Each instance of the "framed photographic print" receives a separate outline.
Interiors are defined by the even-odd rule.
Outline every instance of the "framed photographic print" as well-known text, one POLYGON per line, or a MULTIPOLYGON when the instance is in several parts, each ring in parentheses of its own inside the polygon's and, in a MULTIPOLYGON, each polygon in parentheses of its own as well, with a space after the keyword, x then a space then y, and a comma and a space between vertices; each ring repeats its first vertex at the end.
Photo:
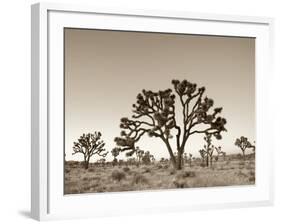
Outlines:
POLYGON ((32 196, 32 217, 40 220, 64 218, 91 217, 190 210, 195 209, 255 206, 272 204, 273 198, 272 137, 268 130, 272 122, 270 115, 271 59, 273 19, 269 18, 158 11, 97 9, 89 7, 40 3, 32 6, 32 196))

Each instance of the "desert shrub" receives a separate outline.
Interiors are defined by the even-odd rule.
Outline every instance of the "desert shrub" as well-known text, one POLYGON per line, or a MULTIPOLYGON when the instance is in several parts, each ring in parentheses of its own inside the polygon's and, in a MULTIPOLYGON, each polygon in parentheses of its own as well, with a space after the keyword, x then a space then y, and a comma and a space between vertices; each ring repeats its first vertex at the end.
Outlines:
POLYGON ((223 166, 221 166, 217 169, 220 170, 225 170, 227 169, 223 166))
POLYGON ((81 180, 85 181, 89 181, 90 178, 88 177, 83 177, 83 179, 81 180))
POLYGON ((144 167, 143 172, 144 173, 150 173, 151 171, 149 167, 144 167))
POLYGON ((134 175, 132 181, 133 184, 146 184, 148 183, 148 179, 146 177, 139 173, 138 173, 134 175))
POLYGON ((69 161, 64 164, 67 165, 71 168, 77 168, 75 167, 79 166, 80 162, 78 161, 69 161))
POLYGON ((238 165, 240 166, 244 166, 245 164, 245 162, 243 161, 239 161, 238 165))
POLYGON ((76 194, 80 193, 80 190, 76 188, 72 188, 74 189, 70 189, 69 192, 65 192, 67 193, 76 194))
POLYGON ((169 165, 167 164, 166 165, 165 164, 163 168, 165 169, 168 169, 169 167, 169 165))
POLYGON ((255 166, 255 160, 250 160, 249 164, 253 166, 255 166))
POLYGON ((186 188, 186 183, 183 181, 175 181, 173 182, 177 189, 178 188, 186 188))
POLYGON ((71 189, 79 187, 79 183, 76 181, 71 180, 71 182, 70 180, 67 184, 67 187, 71 189))
POLYGON ((108 186, 107 191, 110 192, 119 192, 126 191, 130 191, 134 190, 133 185, 129 183, 123 182, 122 184, 116 185, 112 185, 108 186))
POLYGON ((104 186, 100 186, 95 190, 98 192, 106 192, 107 190, 108 189, 104 186))
POLYGON ((91 186, 90 185, 86 185, 85 187, 84 185, 82 191, 85 192, 87 192, 91 190, 91 186))
POLYGON ((181 177, 177 177, 173 182, 173 184, 174 184, 176 188, 185 188, 189 187, 189 186, 185 179, 181 177))
POLYGON ((255 182, 255 176, 251 176, 250 178, 249 176, 249 181, 251 182, 255 182))
POLYGON ((175 171, 177 170, 174 169, 170 170, 169 174, 170 172, 170 175, 173 175, 177 172, 175 171))
POLYGON ((184 178, 193 177, 197 176, 196 175, 194 171, 185 171, 181 172, 178 176, 184 178))
POLYGON ((164 167, 160 164, 158 164, 157 167, 158 169, 162 169, 164 167))
POLYGON ((252 165, 248 164, 245 166, 246 169, 251 170, 252 169, 252 165))
POLYGON ((207 165, 204 163, 200 163, 200 167, 205 167, 207 165))
POLYGON ((126 174, 122 171, 116 170, 114 170, 111 175, 112 179, 114 180, 121 181, 121 180, 126 178, 126 174))
POLYGON ((250 171, 249 174, 251 176, 255 176, 255 171, 250 171))
POLYGON ((237 174, 238 176, 243 177, 247 177, 247 175, 239 170, 239 172, 237 174))
POLYGON ((95 168, 93 167, 91 167, 89 168, 88 169, 89 172, 94 172, 95 170, 95 168))
POLYGON ((187 178, 195 177, 196 175, 194 171, 183 171, 180 173, 174 178, 173 183, 174 184, 176 188, 185 188, 189 187, 188 183, 187 182, 187 178))
POLYGON ((70 173, 71 170, 69 169, 65 169, 65 173, 70 173))
POLYGON ((97 181, 101 180, 101 177, 97 176, 95 176, 90 179, 93 181, 97 181))
POLYGON ((123 170, 125 172, 129 172, 130 170, 130 168, 128 167, 124 167, 123 170))

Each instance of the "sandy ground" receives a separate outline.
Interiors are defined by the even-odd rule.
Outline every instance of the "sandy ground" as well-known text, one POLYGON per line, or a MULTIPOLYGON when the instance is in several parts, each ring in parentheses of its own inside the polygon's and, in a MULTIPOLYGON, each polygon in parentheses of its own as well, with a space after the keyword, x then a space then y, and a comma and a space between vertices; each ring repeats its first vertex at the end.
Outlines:
POLYGON ((65 162, 65 194, 89 193, 102 192, 114 192, 129 191, 152 190, 182 188, 211 187, 218 186, 251 185, 255 184, 255 160, 249 158, 246 160, 230 160, 213 162, 212 167, 204 167, 200 166, 200 162, 193 162, 193 164, 190 168, 189 164, 185 164, 182 170, 175 170, 168 164, 158 162, 148 165, 113 166, 110 164, 102 166, 91 164, 88 170, 84 169, 81 163, 75 162, 65 162))

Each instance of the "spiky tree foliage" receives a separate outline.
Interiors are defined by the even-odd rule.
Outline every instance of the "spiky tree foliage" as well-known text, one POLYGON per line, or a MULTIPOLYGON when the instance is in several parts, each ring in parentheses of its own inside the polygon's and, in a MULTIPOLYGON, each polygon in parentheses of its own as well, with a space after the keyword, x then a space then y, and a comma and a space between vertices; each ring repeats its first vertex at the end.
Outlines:
POLYGON ((235 144, 237 146, 241 149, 243 155, 243 159, 245 159, 245 153, 246 149, 251 148, 255 149, 255 146, 250 143, 247 137, 241 136, 241 137, 236 139, 235 144))
POLYGON ((217 157, 218 159, 221 155, 223 158, 224 161, 225 159, 226 153, 223 151, 222 150, 220 145, 219 147, 215 147, 215 149, 217 153, 217 157))
POLYGON ((205 87, 197 88, 197 85, 186 80, 181 81, 177 80, 172 80, 173 90, 171 89, 161 90, 156 92, 144 90, 137 95, 137 100, 136 104, 133 104, 133 115, 131 119, 126 117, 121 119, 120 129, 122 129, 121 133, 121 137, 116 137, 115 140, 116 144, 121 147, 121 151, 135 151, 135 145, 146 132, 151 137, 156 137, 161 139, 168 150, 173 166, 177 169, 182 169, 182 156, 185 150, 185 146, 188 139, 195 134, 205 134, 207 133, 214 136, 218 139, 222 139, 221 132, 226 131, 225 126, 227 120, 217 115, 222 112, 222 108, 214 108, 213 112, 211 109, 214 104, 213 100, 207 97, 203 97, 205 91, 205 87), (174 150, 173 149, 171 144, 172 132, 176 132, 175 144, 176 146, 174 150), (181 121, 176 120, 176 111, 181 114, 181 121), (179 102, 180 108, 176 108, 176 95, 179 102), (177 159, 174 155, 173 151, 177 152, 177 159))
POLYGON ((145 164, 150 164, 150 163, 155 161, 155 159, 153 155, 148 151, 146 151, 142 157, 142 162, 145 164))
POLYGON ((120 152, 120 148, 116 147, 112 149, 111 152, 112 156, 114 157, 113 161, 113 165, 116 165, 118 161, 117 159, 117 155, 118 156, 120 152))
POLYGON ((94 132, 94 134, 90 133, 81 135, 76 143, 75 141, 74 143, 73 150, 73 155, 79 153, 83 154, 84 158, 84 165, 85 169, 88 169, 90 158, 95 155, 102 156, 100 157, 105 157, 107 154, 108 153, 104 147, 105 145, 104 141, 102 140, 101 139, 102 134, 99 132, 94 132))
MULTIPOLYGON (((129 157, 133 156, 134 154, 136 155, 136 159, 139 165, 144 155, 144 150, 141 150, 137 145, 134 150, 131 150, 126 152, 126 156, 129 157)), ((123 148, 118 148, 120 153, 120 151, 121 151, 125 151, 121 149, 123 148)))
POLYGON ((115 158, 119 155, 120 149, 117 147, 116 147, 112 149, 111 153, 114 158, 115 158))

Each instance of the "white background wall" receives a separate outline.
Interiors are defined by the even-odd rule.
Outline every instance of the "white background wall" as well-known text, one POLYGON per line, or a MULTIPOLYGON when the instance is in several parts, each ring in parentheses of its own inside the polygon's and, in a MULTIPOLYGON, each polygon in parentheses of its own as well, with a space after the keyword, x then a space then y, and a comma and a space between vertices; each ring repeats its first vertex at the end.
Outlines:
MULTIPOLYGON (((0 106, 0 182, 0 223, 30 223, 34 221, 29 218, 30 198, 30 4, 37 1, 7 0, 1 1, 0 9, 0 106)), ((228 0, 205 0, 172 0, 168 1, 160 0, 87 0, 80 0, 78 4, 88 4, 100 6, 145 9, 182 10, 186 11, 231 14, 275 17, 276 21, 275 28, 275 79, 273 83, 275 90, 275 100, 276 104, 272 109, 272 114, 277 120, 270 131, 274 130, 275 152, 275 207, 250 208, 222 210, 199 211, 173 214, 158 214, 146 216, 109 218, 94 220, 79 220, 79 223, 91 223, 95 222, 100 224, 107 223, 163 223, 225 223, 229 224, 236 223, 281 223, 281 199, 280 194, 281 190, 281 166, 278 158, 281 158, 280 148, 278 142, 281 131, 280 107, 281 103, 280 97, 281 90, 280 86, 281 82, 280 74, 281 70, 279 66, 280 59, 281 21, 281 8, 278 0, 228 0)), ((58 222, 60 223, 77 223, 77 220, 58 222)), ((56 2, 70 2, 74 3, 79 1, 63 1, 59 0, 56 2)))

